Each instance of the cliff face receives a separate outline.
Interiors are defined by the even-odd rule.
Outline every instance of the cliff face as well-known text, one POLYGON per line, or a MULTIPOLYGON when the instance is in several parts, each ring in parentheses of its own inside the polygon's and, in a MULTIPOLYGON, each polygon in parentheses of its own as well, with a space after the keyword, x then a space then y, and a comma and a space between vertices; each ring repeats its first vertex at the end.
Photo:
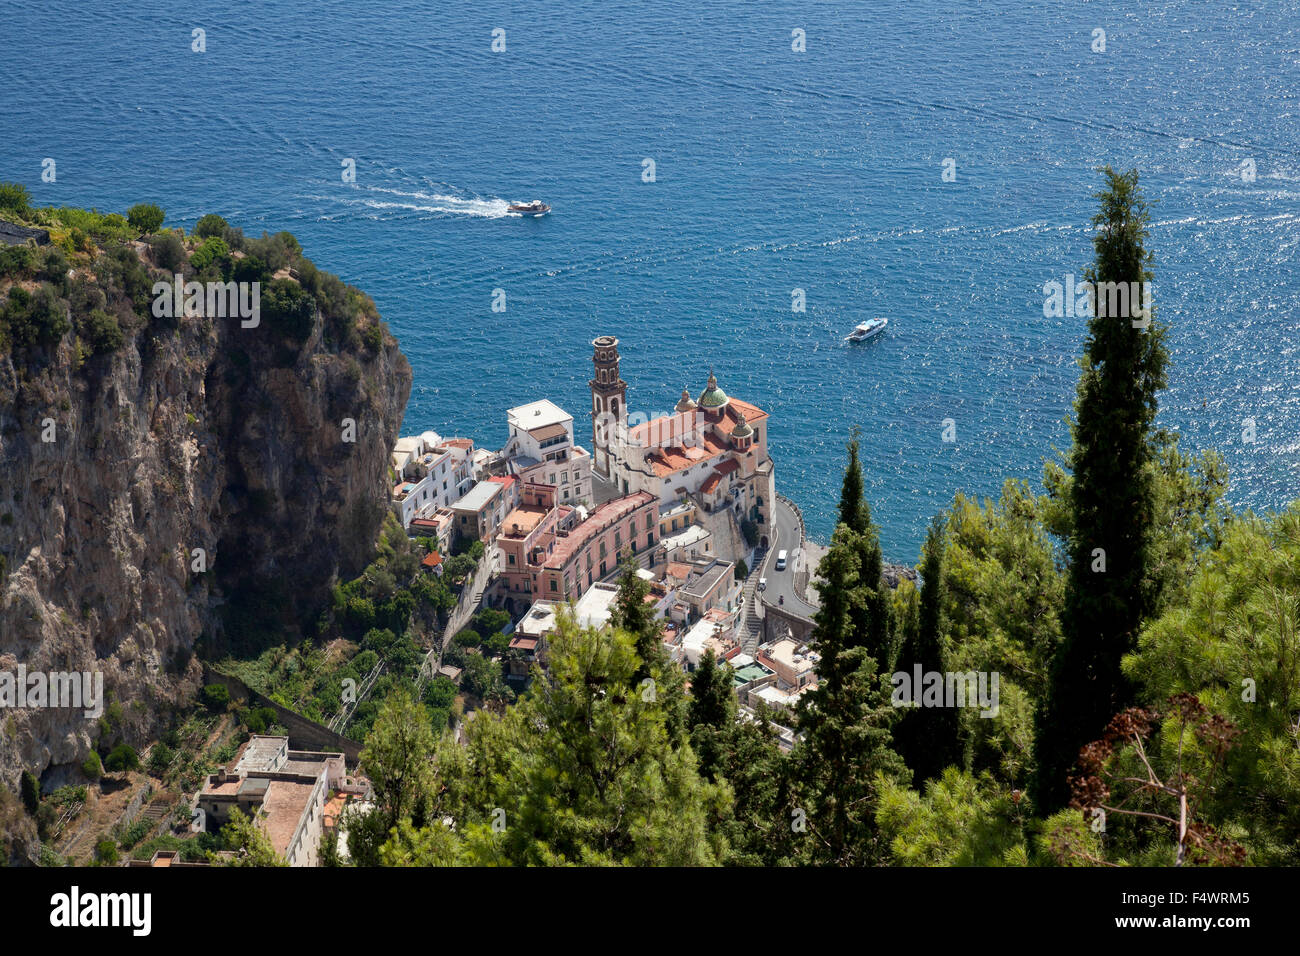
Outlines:
MULTIPOLYGON (((191 698, 200 668, 191 655, 197 641, 214 650, 292 638, 295 627, 310 623, 336 578, 356 575, 366 564, 384 508, 390 456, 412 381, 409 364, 375 318, 369 336, 339 336, 317 306, 308 328, 288 337, 264 316, 260 328, 242 329, 239 318, 143 316, 137 304, 120 348, 88 358, 70 333, 39 356, 0 354, 0 592, 0 671, 99 671, 108 697, 121 703, 120 736, 139 747, 173 706, 191 698)), ((99 733, 99 722, 67 709, 0 709, 0 779, 13 787, 22 768, 61 783, 87 757, 99 733)))

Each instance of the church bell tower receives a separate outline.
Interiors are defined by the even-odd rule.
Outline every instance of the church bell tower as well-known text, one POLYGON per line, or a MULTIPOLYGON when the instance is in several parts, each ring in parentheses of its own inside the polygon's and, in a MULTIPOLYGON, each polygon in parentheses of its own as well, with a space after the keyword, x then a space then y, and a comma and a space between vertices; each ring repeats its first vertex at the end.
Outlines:
POLYGON ((593 339, 595 376, 590 382, 593 399, 593 468, 603 479, 612 479, 613 462, 620 456, 620 447, 626 437, 626 397, 627 383, 620 378, 618 340, 615 336, 604 335, 593 339))

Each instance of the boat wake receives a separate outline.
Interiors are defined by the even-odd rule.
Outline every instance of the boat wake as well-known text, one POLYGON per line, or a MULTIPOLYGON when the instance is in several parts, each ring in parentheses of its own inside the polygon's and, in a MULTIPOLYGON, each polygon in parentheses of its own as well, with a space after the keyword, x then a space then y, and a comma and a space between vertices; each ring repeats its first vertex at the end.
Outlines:
POLYGON ((404 212, 424 214, 435 217, 458 216, 492 219, 507 217, 509 204, 505 199, 455 195, 450 193, 403 190, 381 187, 363 187, 357 186, 343 193, 313 196, 314 199, 332 200, 351 207, 375 210, 381 216, 404 212))

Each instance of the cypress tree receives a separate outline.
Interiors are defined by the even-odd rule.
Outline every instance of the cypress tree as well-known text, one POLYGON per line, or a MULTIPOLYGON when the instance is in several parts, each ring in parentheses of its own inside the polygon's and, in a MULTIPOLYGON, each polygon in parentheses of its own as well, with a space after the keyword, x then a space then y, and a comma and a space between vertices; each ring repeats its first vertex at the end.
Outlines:
MULTIPOLYGON (((1150 569, 1154 518, 1154 497, 1148 465, 1152 458, 1151 431, 1157 408, 1156 392, 1164 386, 1167 361, 1163 329, 1148 316, 1136 315, 1142 299, 1125 310, 1113 308, 1105 285, 1094 285, 1096 306, 1088 325, 1072 428, 1074 442, 1066 460, 1073 474, 1067 498, 1072 528, 1068 542, 1069 564, 1063 619, 1063 638, 1052 664, 1048 692, 1039 709, 1034 793, 1038 811, 1045 815, 1063 806, 1068 798, 1067 777, 1083 745, 1101 736, 1111 717, 1133 702, 1133 690, 1119 669, 1122 656, 1134 648, 1140 626, 1154 604, 1150 569)), ((1097 195, 1101 207, 1094 219, 1095 264, 1085 276, 1093 284, 1123 283, 1127 289, 1144 288, 1151 278, 1146 248, 1148 209, 1139 192, 1137 170, 1119 174, 1106 167, 1107 188, 1097 195)))
POLYGON ((36 816, 40 807, 40 788, 36 777, 28 770, 24 770, 20 779, 21 796, 24 807, 29 815, 36 816))
POLYGON ((859 456, 859 441, 860 429, 854 425, 851 434, 851 438, 847 446, 849 454, 849 461, 842 480, 842 491, 838 511, 838 522, 846 525, 852 530, 864 533, 870 522, 869 512, 864 512, 865 499, 863 478, 859 456))
MULTIPOLYGON (((942 629, 942 606, 944 598, 944 528, 941 518, 931 523, 925 542, 921 570, 922 584, 916 625, 899 655, 897 669, 911 673, 918 663, 923 672, 949 673, 951 668, 942 629)), ((959 713, 954 706, 907 709, 894 732, 896 749, 913 772, 917 789, 925 781, 938 778, 947 767, 961 765, 960 728, 959 713)))
POLYGON ((838 521, 854 533, 853 546, 857 556, 857 577, 864 590, 852 613, 852 636, 846 646, 864 646, 881 669, 890 665, 893 628, 888 597, 881 582, 883 559, 879 543, 878 530, 872 520, 870 508, 864 496, 864 483, 859 454, 859 429, 855 427, 847 447, 849 456, 843 479, 838 521))
POLYGON ((890 748, 889 726, 895 715, 877 675, 876 662, 856 640, 853 621, 868 591, 860 581, 861 536, 842 523, 835 529, 830 548, 818 568, 820 601, 812 647, 819 655, 817 689, 804 696, 796 722, 803 738, 788 763, 792 788, 808 818, 808 834, 800 854, 809 862, 842 865, 859 865, 880 861, 883 850, 877 845, 874 818, 877 773, 893 778, 904 772, 904 764, 890 748))

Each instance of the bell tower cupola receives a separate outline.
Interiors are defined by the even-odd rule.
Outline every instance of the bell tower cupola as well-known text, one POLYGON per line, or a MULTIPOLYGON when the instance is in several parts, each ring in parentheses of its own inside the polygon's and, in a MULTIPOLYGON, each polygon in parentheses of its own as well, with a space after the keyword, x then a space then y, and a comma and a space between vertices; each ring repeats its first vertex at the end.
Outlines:
POLYGON ((620 378, 618 338, 603 334, 592 341, 595 374, 589 384, 592 392, 593 438, 593 468, 604 478, 611 479, 614 465, 620 455, 620 448, 626 436, 626 397, 627 383, 620 378))

